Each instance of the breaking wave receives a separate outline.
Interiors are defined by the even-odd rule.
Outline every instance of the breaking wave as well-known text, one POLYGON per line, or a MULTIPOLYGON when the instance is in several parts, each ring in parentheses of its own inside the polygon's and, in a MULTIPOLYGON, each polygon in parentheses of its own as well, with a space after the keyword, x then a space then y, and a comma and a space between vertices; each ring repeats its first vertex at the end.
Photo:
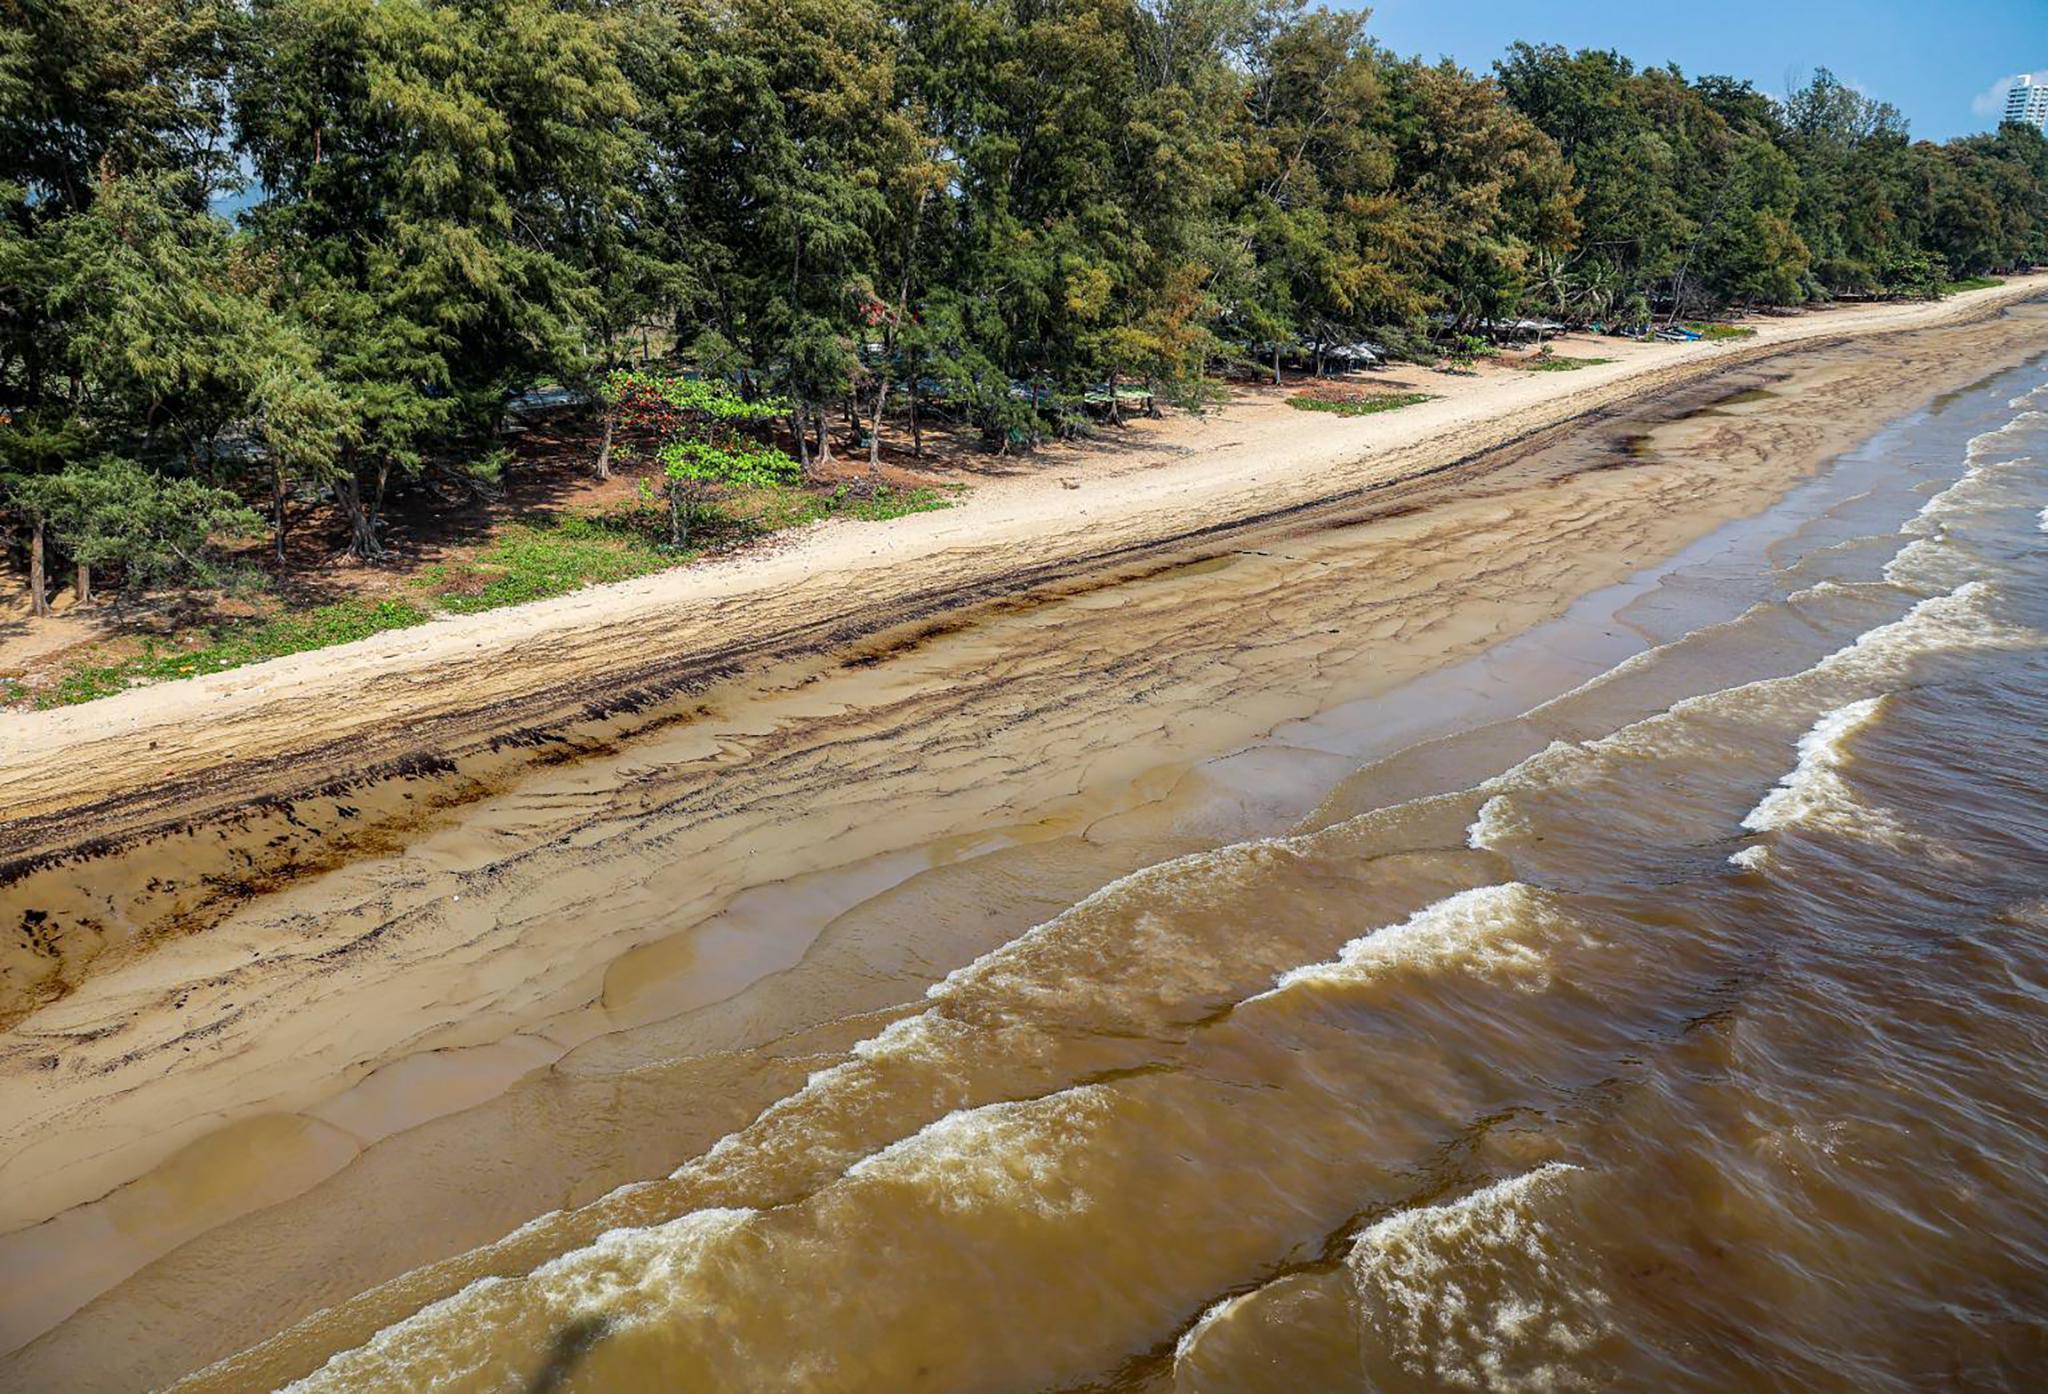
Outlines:
MULTIPOLYGON (((1799 824, 1896 842, 1904 834, 1893 813, 1860 802, 1841 773, 1848 760, 1847 739, 1875 720, 1885 698, 1873 697, 1845 704, 1828 712, 1797 742, 1798 762, 1742 821, 1741 827, 1753 832, 1768 832, 1799 824)), ((1762 843, 1735 853, 1730 861, 1752 868, 1761 864, 1765 852, 1762 843)))
POLYGON ((1359 1305, 1360 1337, 1368 1378, 1385 1366, 1439 1388, 1493 1391, 1588 1389, 1602 1387, 1594 1352, 1609 1333, 1605 1312, 1608 1302, 1584 1256, 1557 1230, 1547 1211, 1584 1172, 1569 1164, 1555 1163, 1491 1185, 1448 1204, 1403 1211, 1375 1224, 1360 1236, 1347 1258, 1359 1305))

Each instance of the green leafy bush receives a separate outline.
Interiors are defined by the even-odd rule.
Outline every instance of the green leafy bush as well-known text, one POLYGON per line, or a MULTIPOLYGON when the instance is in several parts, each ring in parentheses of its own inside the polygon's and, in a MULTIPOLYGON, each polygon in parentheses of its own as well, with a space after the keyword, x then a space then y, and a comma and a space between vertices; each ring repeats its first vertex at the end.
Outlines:
POLYGON ((1470 373, 1479 358, 1487 352, 1489 345, 1476 335, 1464 334, 1455 337, 1440 349, 1443 361, 1438 371, 1461 373, 1470 373))
POLYGON ((687 546, 692 527, 697 522, 708 487, 759 489, 791 486, 801 480, 801 466, 778 447, 745 440, 720 443, 698 439, 670 440, 658 453, 665 481, 661 490, 670 511, 670 545, 678 549, 687 546))
POLYGON ((73 560, 95 567, 121 563, 133 579, 146 583, 177 580, 211 584, 222 579, 208 546, 215 535, 244 536, 260 532, 262 520, 232 492, 190 478, 154 474, 129 458, 103 456, 59 473, 12 477, 6 484, 16 506, 44 518, 73 560))
POLYGON ((689 484, 711 484, 742 488, 755 488, 796 484, 802 475, 798 462, 777 446, 746 442, 722 445, 698 440, 682 440, 663 445, 658 456, 667 480, 689 484))

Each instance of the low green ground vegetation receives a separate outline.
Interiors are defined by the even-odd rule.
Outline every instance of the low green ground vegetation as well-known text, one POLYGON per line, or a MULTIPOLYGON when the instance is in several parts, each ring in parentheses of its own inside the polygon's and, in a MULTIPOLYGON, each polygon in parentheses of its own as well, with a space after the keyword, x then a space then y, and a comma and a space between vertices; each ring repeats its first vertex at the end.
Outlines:
POLYGON ((1716 322, 1691 322, 1686 327, 1700 334, 1705 341, 1720 341, 1746 339, 1755 337, 1757 332, 1753 326, 1731 324, 1716 322))
POLYGON ((1325 412, 1345 416, 1362 416, 1382 413, 1436 399, 1431 393, 1409 392, 1405 393, 1350 397, 1326 397, 1305 395, 1289 398, 1289 405, 1298 410, 1325 412))
POLYGON ((681 550, 666 545, 666 515, 657 507, 638 505, 594 515, 572 513, 511 523, 487 546, 463 561, 431 564, 407 582, 415 596, 379 599, 346 599, 296 608, 283 601, 273 615, 194 629, 177 638, 144 638, 138 651, 118 658, 88 658, 64 667, 51 682, 32 687, 17 678, 0 679, 0 706, 62 707, 109 696, 135 686, 219 672, 290 654, 320 649, 427 622, 439 614, 471 614, 549 598, 589 586, 647 575, 782 530, 838 516, 870 523, 950 507, 957 500, 950 491, 930 487, 849 489, 823 494, 779 486, 736 493, 705 505, 696 545, 681 550))
POLYGON ((1532 358, 1515 361, 1515 366, 1534 372, 1555 372, 1574 371, 1588 367, 1609 364, 1616 360, 1602 357, 1575 357, 1563 355, 1545 354, 1532 358))

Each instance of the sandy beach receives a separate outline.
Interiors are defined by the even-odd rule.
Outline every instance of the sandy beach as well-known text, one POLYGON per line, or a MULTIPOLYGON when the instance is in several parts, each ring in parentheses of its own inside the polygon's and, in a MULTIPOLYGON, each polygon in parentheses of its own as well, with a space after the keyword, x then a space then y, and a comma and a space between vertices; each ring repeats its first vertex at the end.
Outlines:
POLYGON ((1198 420, 1143 424, 1097 451, 1053 452, 996 475, 960 508, 901 520, 884 533, 828 526, 774 550, 289 658, 66 709, 8 719, 0 733, 9 817, 0 852, 15 857, 64 842, 42 820, 93 807, 99 836, 115 836, 165 815, 242 803, 259 791, 351 774, 390 752, 441 746, 465 726, 527 724, 685 668, 711 675, 758 657, 823 648, 984 595, 1016 592, 1055 577, 1360 492, 1418 478, 1625 401, 1800 345, 1975 320, 2048 290, 2045 274, 1937 302, 1850 308, 1755 322, 1753 339, 1690 344, 1563 340, 1559 350, 1612 356, 1614 363, 1560 375, 1491 371, 1466 379, 1401 365, 1374 385, 1436 393, 1440 399, 1387 415, 1350 419, 1287 411, 1276 396, 1258 394, 1198 420))
POLYGON ((1440 399, 1355 421, 1289 409, 1278 392, 1250 392, 1205 418, 1141 424, 1109 446, 1005 463, 959 507, 874 528, 819 527, 769 551, 0 723, 0 919, 21 927, 0 950, 0 1346, 12 1352, 0 1388, 139 1388, 183 1376, 334 1308, 314 1336, 284 1339, 194 1387, 267 1388, 437 1294, 532 1255, 473 1252, 535 1216, 667 1174, 916 1005, 928 984, 1119 877, 1169 857, 1290 828, 1368 761, 1568 689, 1584 671, 1534 649, 1492 669, 1465 667, 1457 704, 1424 687, 1430 675, 1477 663, 1772 501, 1878 424, 2048 346, 2041 275, 1943 301, 1760 320, 1755 338, 1718 344, 1567 343, 1618 361, 1572 373, 1387 371, 1381 381, 1440 399))

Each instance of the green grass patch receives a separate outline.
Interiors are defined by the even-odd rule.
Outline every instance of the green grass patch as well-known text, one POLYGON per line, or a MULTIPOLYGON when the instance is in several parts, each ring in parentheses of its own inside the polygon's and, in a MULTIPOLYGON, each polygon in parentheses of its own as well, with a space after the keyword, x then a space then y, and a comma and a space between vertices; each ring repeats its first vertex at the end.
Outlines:
POLYGON ((229 628, 195 647, 172 647, 155 640, 146 641, 141 656, 108 664, 82 664, 69 669, 53 684, 36 692, 33 701, 38 710, 71 705, 110 695, 140 684, 214 673, 289 654, 323 648, 422 623, 431 615, 411 602, 347 600, 229 628))
POLYGON ((1686 327, 1702 335, 1703 339, 1708 341, 1731 340, 1753 338, 1757 332, 1755 327, 1711 322, 1691 322, 1686 327))
POLYGON ((434 591, 440 607, 454 613, 473 613, 550 598, 590 585, 629 579, 669 567, 684 559, 655 542, 631 520, 568 515, 542 524, 514 523, 458 572, 442 566, 430 567, 417 582, 434 591))
POLYGON ((1341 398, 1308 396, 1295 396, 1288 399, 1289 405, 1299 410, 1327 412, 1344 416, 1365 416, 1390 411, 1436 399, 1432 394, 1415 392, 1341 398))
POLYGON ((2004 283, 2000 278, 1988 276, 1976 276, 1962 279, 1944 282, 1940 289, 1942 294, 1947 295, 1996 287, 2004 283))
POLYGON ((1616 360, 1600 357, 1575 357, 1552 354, 1519 360, 1516 365, 1527 371, 1538 372, 1553 372, 1574 371, 1588 367, 1609 364, 1616 360))
POLYGON ((751 538, 837 516, 864 522, 878 522, 952 507, 955 501, 946 491, 925 486, 904 490, 881 485, 870 492, 858 492, 844 484, 831 495, 818 495, 798 489, 778 486, 737 493, 708 508, 702 525, 710 536, 727 545, 751 538))
POLYGON ((34 689, 15 679, 0 680, 0 705, 30 704, 41 710, 91 701, 143 684, 214 673, 298 652, 323 648, 426 622, 437 612, 470 614, 549 598, 596 584, 629 579, 680 565, 708 551, 734 546, 772 532, 840 515, 859 521, 880 521, 953 506, 946 490, 922 487, 904 490, 882 487, 860 495, 846 488, 825 496, 781 485, 734 492, 705 508, 688 550, 668 547, 666 509, 644 502, 602 516, 567 515, 543 521, 510 523, 483 549, 465 562, 427 566, 409 583, 422 593, 416 599, 347 600, 220 627, 183 646, 145 639, 141 655, 113 661, 75 663, 48 685, 34 689))
POLYGON ((954 500, 938 489, 927 487, 900 490, 882 486, 866 497, 855 497, 843 488, 834 495, 831 501, 833 513, 860 521, 879 522, 919 513, 942 510, 953 506, 954 500))

